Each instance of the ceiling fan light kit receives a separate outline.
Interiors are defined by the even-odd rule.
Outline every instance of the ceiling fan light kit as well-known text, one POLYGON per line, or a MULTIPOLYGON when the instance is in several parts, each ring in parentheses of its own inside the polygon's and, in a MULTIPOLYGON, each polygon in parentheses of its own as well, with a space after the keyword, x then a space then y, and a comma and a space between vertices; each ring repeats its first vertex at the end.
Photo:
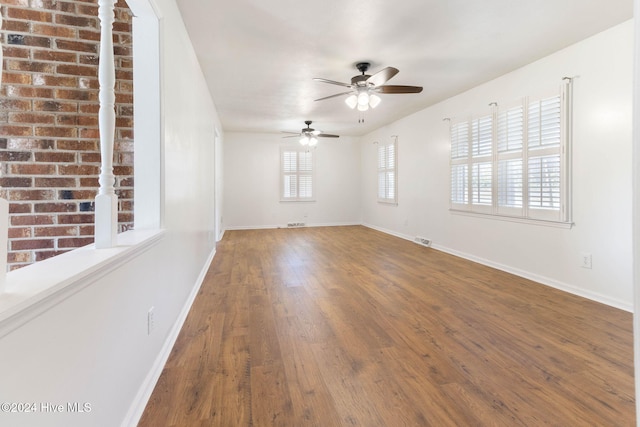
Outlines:
POLYGON ((314 80, 322 82, 350 88, 350 91, 340 93, 317 99, 315 101, 323 100, 344 95, 350 95, 344 100, 348 107, 363 112, 376 107, 380 104, 381 98, 375 93, 395 94, 418 93, 422 92, 423 87, 414 86, 385 85, 385 83, 397 74, 399 70, 393 67, 387 67, 380 71, 372 75, 365 74, 371 64, 367 62, 356 63, 356 67, 362 74, 352 77, 350 84, 319 78, 314 78, 314 80))
POLYGON ((299 132, 293 132, 283 131, 283 133, 287 133, 292 135, 284 136, 284 138, 300 137, 299 142, 302 146, 315 147, 318 143, 318 138, 339 138, 339 135, 327 134, 322 132, 322 131, 311 128, 312 121, 308 120, 304 123, 308 126, 299 132))

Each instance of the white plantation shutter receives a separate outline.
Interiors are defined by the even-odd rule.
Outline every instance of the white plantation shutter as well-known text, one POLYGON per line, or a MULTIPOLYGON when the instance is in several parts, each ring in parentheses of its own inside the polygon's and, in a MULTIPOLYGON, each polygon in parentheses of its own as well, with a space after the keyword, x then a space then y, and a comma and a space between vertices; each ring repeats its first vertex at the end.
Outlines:
POLYGON ((313 153, 303 148, 286 147, 281 149, 281 200, 286 201, 308 201, 313 200, 314 196, 313 191, 313 153))
POLYGON ((478 119, 472 120, 472 154, 473 158, 490 156, 492 152, 493 130, 492 131, 493 123, 492 116, 486 116, 478 119))
POLYGON ((451 146, 451 179, 450 198, 451 206, 460 209, 464 209, 469 201, 469 166, 470 126, 468 121, 457 123, 452 125, 450 130, 451 146))
POLYGON ((569 203, 570 197, 569 161, 570 107, 571 80, 566 78, 560 93, 536 99, 525 99, 519 104, 504 108, 497 106, 494 114, 453 124, 450 131, 451 143, 451 185, 450 200, 452 209, 531 219, 570 223, 569 203))
POLYGON ((562 108, 561 95, 555 96, 529 102, 528 109, 528 156, 527 169, 528 199, 528 216, 534 218, 555 220, 561 218, 562 179, 561 181, 562 108))
POLYGON ((397 182, 396 178, 397 160, 397 139, 394 137, 393 141, 387 144, 378 143, 378 154, 377 158, 378 168, 378 201, 386 203, 397 203, 397 182))
POLYGON ((524 106, 521 104, 502 110, 498 107, 497 118, 497 179, 497 202, 496 213, 501 214, 523 216, 523 160, 524 134, 524 106))
POLYGON ((481 163, 472 163, 472 170, 471 187, 472 189, 472 204, 490 206, 492 203, 492 166, 491 162, 485 162, 481 163))

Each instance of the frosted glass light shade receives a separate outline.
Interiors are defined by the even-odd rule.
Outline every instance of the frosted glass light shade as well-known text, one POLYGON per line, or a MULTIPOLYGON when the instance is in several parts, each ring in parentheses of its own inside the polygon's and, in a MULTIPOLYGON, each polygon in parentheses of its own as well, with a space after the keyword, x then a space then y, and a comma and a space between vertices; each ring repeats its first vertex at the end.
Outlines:
POLYGON ((378 96, 374 94, 371 94, 369 98, 369 105, 371 108, 375 108, 380 104, 381 100, 382 99, 378 96))
POLYGON ((345 99, 345 103, 350 107, 348 108, 354 109, 356 106, 358 102, 358 99, 356 95, 354 94, 355 95, 350 95, 349 97, 345 99))

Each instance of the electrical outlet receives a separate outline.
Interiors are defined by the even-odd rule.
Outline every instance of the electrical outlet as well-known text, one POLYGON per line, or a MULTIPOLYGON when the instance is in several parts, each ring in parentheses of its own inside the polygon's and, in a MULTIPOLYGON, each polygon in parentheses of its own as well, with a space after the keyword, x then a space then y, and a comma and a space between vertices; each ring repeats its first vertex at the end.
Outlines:
POLYGON ((585 252, 581 253, 581 266, 582 268, 591 269, 592 267, 592 255, 593 254, 585 252))
POLYGON ((148 310, 147 319, 147 325, 148 335, 149 335, 154 331, 155 327, 155 316, 154 307, 152 307, 148 310))

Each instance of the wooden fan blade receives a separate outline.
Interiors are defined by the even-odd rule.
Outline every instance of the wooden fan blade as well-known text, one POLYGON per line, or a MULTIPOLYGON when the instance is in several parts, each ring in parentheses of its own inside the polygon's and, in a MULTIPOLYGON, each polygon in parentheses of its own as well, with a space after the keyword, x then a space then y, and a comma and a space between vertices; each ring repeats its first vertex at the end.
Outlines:
POLYGON ((340 93, 325 97, 317 99, 314 101, 319 101, 328 99, 345 95, 350 94, 354 91, 348 91, 346 92, 340 93))
POLYGON ((339 138, 339 135, 327 134, 321 133, 315 136, 318 136, 316 137, 331 138, 339 138))
POLYGON ((339 82, 331 80, 320 78, 313 78, 314 81, 317 81, 332 84, 347 87, 351 88, 353 87, 351 84, 339 82))
POLYGON ((374 74, 365 81, 376 86, 382 85, 397 74, 399 70, 393 67, 388 67, 374 74))
POLYGON ((378 86, 373 90, 380 93, 393 94, 416 93, 420 93, 423 89, 422 87, 414 86, 392 85, 386 85, 382 86, 378 86))
POLYGON ((302 136, 300 134, 297 134, 293 135, 284 136, 281 138, 294 138, 302 136))

